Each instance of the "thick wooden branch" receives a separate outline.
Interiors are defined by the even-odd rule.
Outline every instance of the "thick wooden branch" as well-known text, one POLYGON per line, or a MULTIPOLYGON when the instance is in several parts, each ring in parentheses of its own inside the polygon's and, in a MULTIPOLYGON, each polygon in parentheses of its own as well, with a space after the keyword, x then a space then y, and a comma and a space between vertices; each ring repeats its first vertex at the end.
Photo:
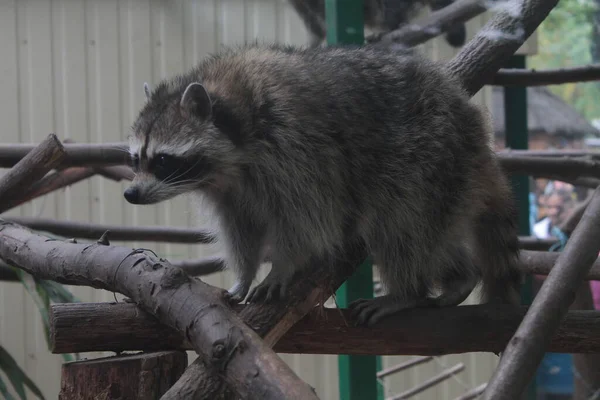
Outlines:
MULTIPOLYGON (((71 143, 64 143, 63 145, 66 155, 62 162, 61 166, 99 166, 122 165, 127 164, 128 152, 128 145, 124 142, 116 143, 87 144, 71 143)), ((0 168, 9 168, 13 166, 27 154, 37 146, 34 144, 12 143, 14 144, 0 144, 0 168)))
POLYGON ((530 0, 526 1, 508 0, 505 6, 496 10, 486 25, 461 50, 447 65, 447 69, 459 79, 468 93, 472 95, 478 92, 484 84, 491 82, 498 71, 508 60, 524 43, 557 4, 559 0, 530 0))
MULTIPOLYGON (((274 350, 280 353, 315 354, 387 355, 436 355, 475 352, 502 352, 527 311, 526 307, 518 308, 507 306, 481 305, 469 305, 442 309, 408 310, 393 316, 371 327, 355 326, 347 309, 314 308, 274 344, 274 350)), ((190 345, 178 331, 162 324, 151 315, 128 303, 64 303, 51 305, 50 321, 51 333, 50 345, 52 353, 64 353, 98 351, 190 349, 190 345)), ((569 311, 551 340, 547 351, 569 353, 600 352, 600 311, 569 311)), ((242 313, 249 306, 239 305, 235 308, 242 313)))
POLYGON ((96 244, 81 244, 53 240, 37 234, 15 224, 4 222, 0 226, 0 257, 8 263, 24 270, 37 277, 70 284, 90 286, 119 292, 129 297, 143 309, 158 317, 161 322, 182 333, 204 361, 205 367, 222 375, 239 397, 250 399, 316 399, 313 390, 298 378, 294 373, 224 302, 223 290, 215 288, 189 276, 166 261, 125 247, 96 244))
MULTIPOLYGON (((182 336, 175 331, 165 327, 149 314, 142 313, 134 306, 129 304, 95 303, 86 304, 58 304, 52 306, 51 327, 51 339, 52 351, 58 353, 97 351, 154 350, 180 348, 189 348, 182 336), (97 341, 94 336, 89 336, 89 331, 94 332, 103 339, 97 341), (85 324, 89 324, 90 329, 81 331, 80 327, 85 324)), ((526 274, 548 275, 560 254, 553 252, 523 251, 521 255, 522 271, 526 274)), ((596 260, 585 279, 590 280, 600 280, 600 260, 596 260)), ((324 310, 320 309, 311 311, 315 316, 310 318, 321 318, 329 324, 329 318, 318 314, 324 310)), ((237 306, 234 308, 243 315, 249 314, 247 310, 255 306, 237 306)), ((282 344, 277 344, 274 350, 281 351, 282 344)))
POLYGON ((8 171, 0 178, 0 206, 17 201, 23 196, 23 189, 29 187, 52 169, 57 167, 64 159, 66 155, 63 146, 54 134, 50 134, 41 143, 26 154, 8 171))
POLYGON ((526 150, 512 149, 508 148, 496 152, 501 158, 509 156, 541 157, 548 157, 559 158, 570 157, 591 159, 600 160, 600 152, 593 150, 559 149, 561 150, 526 150))
MULTIPOLYGON (((250 304, 241 309, 239 315, 245 323, 257 332, 264 340, 265 344, 272 346, 291 328, 317 305, 322 305, 339 287, 349 277, 353 274, 360 262, 366 259, 368 254, 363 243, 356 243, 345 246, 346 251, 343 258, 321 260, 313 258, 307 267, 288 289, 285 301, 273 302, 265 304, 250 304)), ((213 399, 217 397, 223 388, 222 381, 203 365, 202 361, 199 357, 187 369, 180 380, 163 396, 163 400, 177 399, 187 396, 196 399, 213 399)))
POLYGON ((370 39, 371 42, 378 41, 382 44, 400 44, 407 47, 412 47, 425 42, 438 36, 446 32, 456 26, 464 23, 488 10, 482 0, 459 0, 439 10, 432 12, 421 22, 416 22, 412 21, 404 25, 398 29, 370 39))
POLYGON ((600 80, 600 64, 594 64, 592 65, 569 68, 564 68, 552 70, 545 70, 537 71, 533 69, 528 70, 518 69, 501 69, 495 76, 492 82, 493 85, 504 86, 542 86, 578 82, 584 82, 600 80))
POLYGON ((559 158, 555 157, 536 157, 520 156, 509 153, 498 155, 502 168, 509 174, 518 174, 529 175, 535 178, 544 178, 549 177, 553 179, 560 177, 571 180, 582 177, 589 177, 600 178, 600 162, 592 159, 568 157, 559 158))
MULTIPOLYGON (((218 272, 224 270, 224 261, 219 256, 210 256, 194 259, 175 260, 170 263, 175 267, 180 268, 190 276, 202 276, 218 272)), ((14 269, 4 262, 5 261, 0 260, 0 281, 20 281, 14 269)))
POLYGON ((546 351, 551 338, 574 299, 577 288, 596 260, 600 251, 600 187, 595 192, 581 220, 557 260, 555 265, 536 296, 528 313, 505 350, 498 366, 486 387, 485 399, 499 399, 518 398, 533 376, 538 365, 546 351))
POLYGON ((31 229, 49 232, 61 236, 71 238, 96 239, 100 237, 104 232, 109 231, 109 239, 119 241, 153 241, 169 243, 210 243, 214 241, 214 237, 210 235, 207 231, 196 229, 158 226, 136 227, 113 225, 108 225, 92 224, 80 222, 64 221, 26 217, 2 217, 6 221, 13 222, 20 225, 26 226, 31 229))

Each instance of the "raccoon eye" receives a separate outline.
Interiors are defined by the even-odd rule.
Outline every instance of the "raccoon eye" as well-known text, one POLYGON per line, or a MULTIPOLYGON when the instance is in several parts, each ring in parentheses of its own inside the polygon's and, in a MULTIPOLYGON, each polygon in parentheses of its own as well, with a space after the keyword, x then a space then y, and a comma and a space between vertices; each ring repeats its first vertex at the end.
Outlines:
POLYGON ((164 154, 159 154, 154 157, 152 161, 152 169, 154 173, 158 178, 163 179, 178 170, 180 166, 180 164, 177 158, 164 154))
POLYGON ((159 167, 163 168, 167 166, 169 162, 168 157, 168 156, 163 155, 159 155, 157 158, 156 162, 156 166, 159 167))

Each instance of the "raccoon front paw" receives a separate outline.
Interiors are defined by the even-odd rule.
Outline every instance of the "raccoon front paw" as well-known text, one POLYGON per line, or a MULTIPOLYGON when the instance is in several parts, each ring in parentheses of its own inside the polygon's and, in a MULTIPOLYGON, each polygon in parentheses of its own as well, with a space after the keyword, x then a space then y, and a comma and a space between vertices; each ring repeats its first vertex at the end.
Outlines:
POLYGON ((237 304, 242 302, 246 297, 249 291, 250 284, 245 284, 238 281, 225 293, 225 300, 231 304, 237 304))
POLYGON ((371 326, 392 315, 404 310, 416 307, 416 302, 408 302, 399 300, 398 298, 390 295, 384 295, 386 296, 377 297, 373 299, 360 299, 351 303, 348 308, 350 309, 352 318, 356 321, 356 325, 361 326, 371 326))
POLYGON ((279 300, 283 300, 286 296, 290 282, 290 279, 283 279, 279 276, 269 274, 264 280, 251 291, 248 297, 248 303, 258 303, 263 302, 267 303, 271 301, 279 300))

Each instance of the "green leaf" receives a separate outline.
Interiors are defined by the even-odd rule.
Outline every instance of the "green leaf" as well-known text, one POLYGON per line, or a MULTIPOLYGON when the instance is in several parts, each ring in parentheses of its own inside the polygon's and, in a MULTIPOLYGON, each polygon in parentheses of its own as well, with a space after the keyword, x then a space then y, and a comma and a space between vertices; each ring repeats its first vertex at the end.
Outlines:
POLYGON ((38 280, 37 283, 39 286, 43 287, 46 292, 54 303, 71 303, 80 302, 80 300, 75 296, 61 284, 53 281, 45 280, 38 280))
MULTIPOLYGON (((18 270, 17 274, 21 282, 33 299, 41 315, 44 327, 45 334, 45 338, 48 348, 50 348, 49 311, 50 309, 50 300, 60 303, 69 302, 79 302, 79 300, 62 285, 56 282, 47 280, 39 280, 22 270, 18 270)), ((63 360, 67 362, 73 361, 73 356, 69 354, 62 354, 63 360)))
POLYGON ((4 399, 9 400, 14 400, 14 398, 8 391, 8 389, 5 383, 1 377, 0 378, 0 394, 3 395, 4 399))
POLYGON ((35 384, 18 365, 12 356, 0 345, 0 367, 5 373, 21 399, 26 400, 26 395, 24 385, 25 385, 40 399, 44 400, 43 394, 35 384))

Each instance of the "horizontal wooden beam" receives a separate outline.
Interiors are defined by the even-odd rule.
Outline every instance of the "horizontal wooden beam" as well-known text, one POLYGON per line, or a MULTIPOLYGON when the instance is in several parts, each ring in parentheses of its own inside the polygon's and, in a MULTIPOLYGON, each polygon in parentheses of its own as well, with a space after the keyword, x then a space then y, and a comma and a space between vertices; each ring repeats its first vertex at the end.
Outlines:
MULTIPOLYGON (((288 331, 275 346, 275 351, 282 353, 375 355, 436 355, 475 352, 501 352, 515 331, 526 312, 526 307, 515 308, 510 306, 470 305, 443 309, 431 309, 409 310, 389 318, 370 328, 355 326, 347 309, 316 308, 288 331)), ((64 353, 98 351, 155 350, 190 349, 189 345, 183 337, 175 331, 162 325, 153 317, 129 303, 66 303, 51 305, 50 321, 51 335, 50 345, 53 353, 64 353)), ((547 351, 567 353, 600 353, 600 311, 570 311, 562 322, 547 351)), ((240 312, 246 306, 238 304, 237 308, 240 312)))
POLYGON ((214 242, 215 237, 206 230, 182 227, 154 226, 132 226, 97 224, 85 222, 67 221, 40 218, 11 216, 9 217, 1 217, 6 221, 12 222, 29 228, 33 230, 49 232, 63 237, 81 239, 90 239, 97 240, 104 232, 109 231, 108 240, 121 241, 150 241, 152 242, 205 244, 214 242))

